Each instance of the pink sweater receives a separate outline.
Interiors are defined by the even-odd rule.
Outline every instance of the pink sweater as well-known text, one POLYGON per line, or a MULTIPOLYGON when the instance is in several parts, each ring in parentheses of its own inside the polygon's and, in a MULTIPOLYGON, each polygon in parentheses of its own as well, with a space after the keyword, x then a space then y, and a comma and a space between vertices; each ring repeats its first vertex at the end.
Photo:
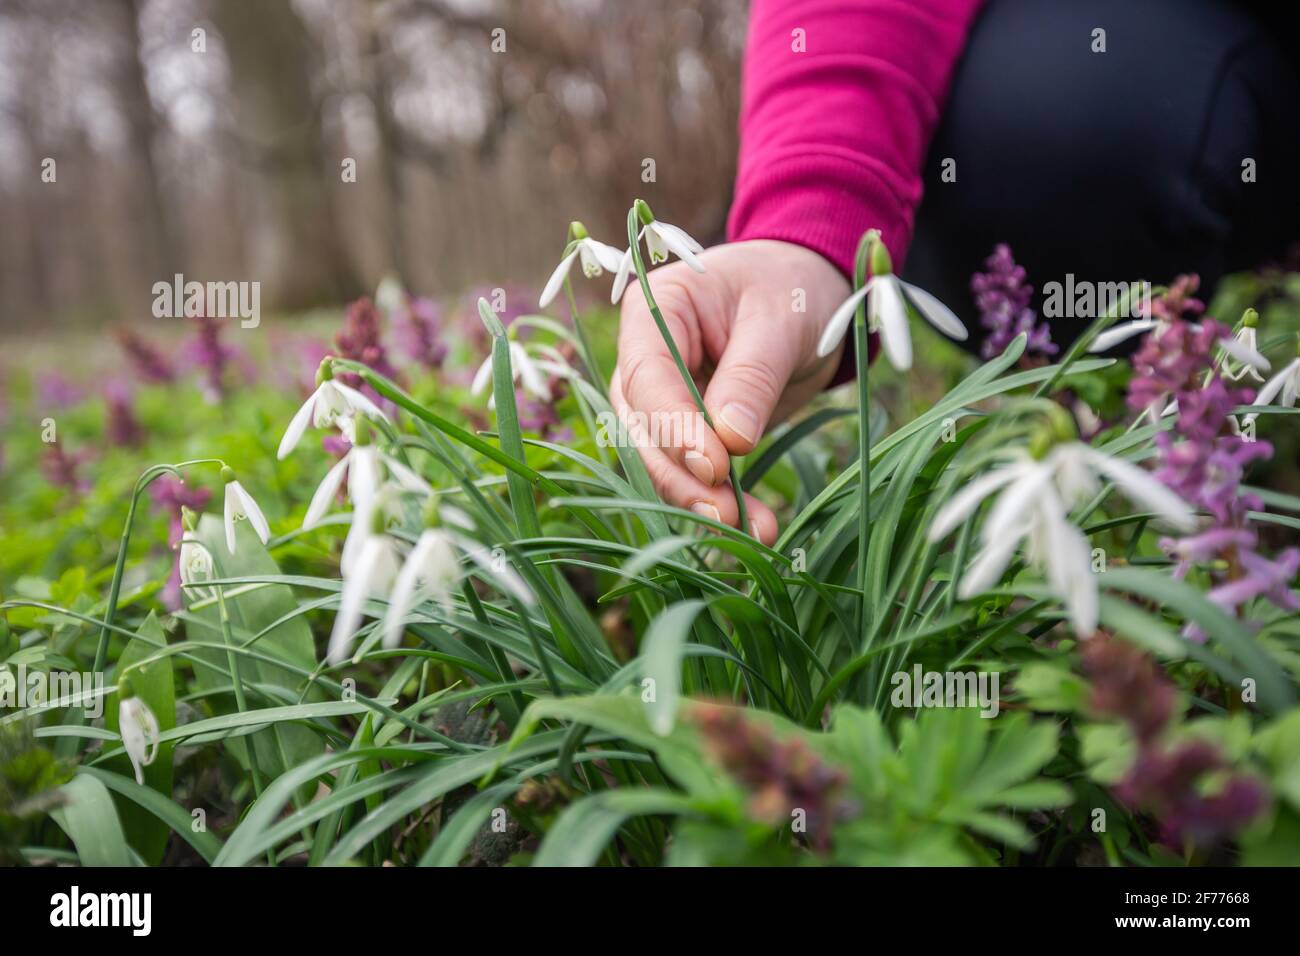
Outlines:
POLYGON ((911 237, 914 212, 922 193, 922 165, 969 29, 983 0, 752 0, 744 71, 738 173, 727 233, 732 240, 763 238, 791 241, 817 251, 849 275, 859 237, 869 227, 879 228, 899 270, 911 237))

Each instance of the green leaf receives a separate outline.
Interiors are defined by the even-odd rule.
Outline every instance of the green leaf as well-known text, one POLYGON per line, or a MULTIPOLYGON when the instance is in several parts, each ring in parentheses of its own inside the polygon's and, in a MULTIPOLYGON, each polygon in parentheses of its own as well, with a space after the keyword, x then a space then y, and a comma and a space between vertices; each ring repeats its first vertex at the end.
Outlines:
POLYGON ((1127 728, 1118 724, 1095 724, 1080 727, 1077 731, 1081 746, 1081 756, 1091 779, 1103 785, 1112 785, 1120 781, 1131 766, 1136 755, 1135 741, 1127 728))
POLYGON ((624 823, 631 817, 655 814, 689 814, 695 807, 687 797, 660 789, 620 789, 606 791, 590 796, 568 807, 554 823, 540 846, 532 865, 546 867, 583 867, 595 865, 601 853, 624 823))
POLYGON ((67 803, 51 811, 51 816, 70 838, 76 848, 81 865, 89 867, 130 867, 136 864, 129 848, 110 792, 100 780, 88 774, 80 773, 61 788, 60 793, 67 803))
MULTIPOLYGON (((114 673, 117 678, 127 673, 136 694, 156 717, 160 732, 164 733, 176 726, 174 677, 170 657, 164 657, 139 666, 133 666, 166 646, 166 636, 152 611, 139 628, 140 637, 131 639, 118 661, 114 673)), ((127 840, 148 865, 158 865, 163 859, 169 834, 169 826, 154 813, 120 793, 115 793, 114 798, 127 840)), ((174 743, 169 740, 159 743, 155 760, 143 770, 145 784, 170 802, 174 772, 173 759, 174 743)), ((134 785, 134 769, 125 754, 107 759, 103 768, 130 779, 134 785)), ((105 725, 114 734, 120 734, 118 706, 109 706, 105 714, 105 725)))
POLYGON ((853 410, 846 408, 823 408, 785 429, 753 462, 745 467, 742 477, 742 487, 747 491, 751 491, 780 458, 795 447, 798 443, 830 421, 853 414, 853 410))
POLYGON ((521 783, 507 782, 491 787, 477 794, 458 809, 450 820, 445 820, 437 837, 430 845, 421 858, 418 865, 422 867, 456 867, 469 848, 476 834, 501 804, 520 789, 521 783))
MULTIPOLYGON (((298 607, 290 587, 274 584, 246 588, 227 588, 226 602, 236 643, 243 644, 260 634, 252 647, 262 654, 310 672, 317 666, 313 635, 305 618, 294 613, 298 607)), ((232 556, 227 549, 222 520, 204 514, 195 535, 212 556, 216 578, 279 575, 279 568, 245 520, 236 522, 236 553, 232 556)), ((322 752, 324 743, 320 736, 304 726, 277 725, 252 735, 262 773, 272 778, 322 752)), ((257 684, 279 685, 297 698, 304 691, 301 677, 292 670, 237 654, 239 672, 253 705, 260 702, 252 689, 257 684)), ((194 681, 200 690, 209 691, 229 687, 228 656, 224 650, 208 648, 195 652, 208 666, 195 666, 194 681)), ((192 613, 186 630, 192 640, 225 643, 216 602, 195 608, 196 594, 186 594, 192 613)), ((226 745, 245 769, 251 769, 245 741, 233 738, 226 745)), ((234 711, 234 699, 226 696, 225 710, 234 711)), ((315 692, 306 699, 319 700, 322 696, 315 692)))
POLYGON ((644 654, 643 676, 653 681, 654 693, 649 703, 649 722, 652 729, 661 736, 666 736, 672 732, 680 699, 682 648, 690 634, 696 617, 705 607, 705 601, 690 600, 675 604, 659 614, 651 623, 643 642, 644 654))
POLYGON ((147 813, 159 823, 165 831, 170 830, 186 841, 207 863, 212 863, 220 851, 221 843, 215 836, 205 830, 195 831, 195 819, 189 811, 147 786, 142 787, 132 778, 91 766, 82 766, 77 772, 99 779, 115 796, 120 810, 124 803, 131 805, 138 811, 147 813))
POLYGON ((716 795, 726 790, 713 769, 701 759, 693 731, 678 723, 667 737, 655 732, 649 725, 647 705, 641 702, 639 695, 602 695, 581 697, 545 698, 534 701, 523 714, 506 751, 510 753, 527 741, 541 721, 548 719, 569 720, 596 728, 655 753, 665 771, 694 795, 716 795))
MULTIPOLYGON (((1295 692, 1282 669, 1245 630, 1242 625, 1187 582, 1173 579, 1165 575, 1131 567, 1108 570, 1104 576, 1104 582, 1107 586, 1139 595, 1154 601, 1160 606, 1179 615, 1187 622, 1197 624, 1219 648, 1227 652, 1240 670, 1239 676, 1253 678, 1258 686, 1260 708, 1275 714, 1295 705, 1295 692)), ((1188 653, 1202 660, 1190 647, 1188 653)))
POLYGON ((1053 664, 1036 662, 1024 665, 1015 679, 1014 688, 1024 699, 1026 704, 1033 710, 1052 712, 1075 712, 1082 704, 1086 690, 1086 682, 1064 667, 1053 664))

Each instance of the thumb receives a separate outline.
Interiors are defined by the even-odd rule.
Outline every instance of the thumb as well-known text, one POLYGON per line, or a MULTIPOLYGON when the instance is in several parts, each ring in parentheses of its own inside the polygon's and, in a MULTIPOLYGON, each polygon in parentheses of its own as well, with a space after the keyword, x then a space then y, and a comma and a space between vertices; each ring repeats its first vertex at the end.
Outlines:
POLYGON ((761 438, 794 371, 799 355, 796 331, 788 324, 766 317, 755 317, 748 319, 738 319, 711 379, 704 398, 718 436, 731 454, 739 455, 751 452, 761 438))

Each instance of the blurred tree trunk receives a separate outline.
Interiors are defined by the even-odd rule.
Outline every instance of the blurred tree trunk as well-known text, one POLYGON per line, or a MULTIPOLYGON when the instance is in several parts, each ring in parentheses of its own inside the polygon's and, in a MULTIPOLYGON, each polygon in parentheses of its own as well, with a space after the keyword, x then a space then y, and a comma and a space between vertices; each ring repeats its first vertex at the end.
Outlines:
POLYGON ((318 56, 309 33, 288 0, 220 0, 212 10, 230 62, 238 140, 251 193, 249 250, 251 275, 264 283, 266 297, 276 308, 295 309, 356 296, 360 287, 340 239, 333 200, 341 181, 339 168, 325 155, 319 107, 311 85, 318 56))
MULTIPOLYGON (((113 88, 128 124, 128 140, 125 146, 126 160, 135 172, 136 193, 128 203, 134 215, 132 234, 142 260, 140 266, 149 280, 140 293, 144 301, 153 282, 183 271, 185 258, 183 238, 156 164, 155 151, 160 141, 160 123, 147 88, 139 28, 140 0, 113 0, 111 7, 105 7, 119 37, 119 55, 113 79, 113 88)), ((138 300, 127 304, 128 310, 141 304, 138 300)))
POLYGON ((378 137, 379 158, 384 182, 384 204, 383 227, 387 261, 386 267, 396 273, 406 288, 412 288, 415 280, 410 266, 407 236, 405 226, 400 132, 392 111, 392 83, 388 49, 385 43, 375 6, 364 10, 365 21, 363 25, 368 66, 366 79, 378 137))

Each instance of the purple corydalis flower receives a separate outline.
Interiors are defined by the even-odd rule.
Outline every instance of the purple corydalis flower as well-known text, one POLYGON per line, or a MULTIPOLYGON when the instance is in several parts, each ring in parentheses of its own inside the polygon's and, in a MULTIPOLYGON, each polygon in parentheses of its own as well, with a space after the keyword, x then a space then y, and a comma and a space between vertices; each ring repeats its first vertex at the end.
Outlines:
POLYGON ((572 441, 574 435, 573 431, 565 425, 557 413, 553 403, 547 403, 531 397, 521 388, 515 391, 520 426, 523 431, 537 433, 545 439, 554 442, 572 441))
POLYGON ((1241 576, 1211 590, 1207 596, 1230 613, 1235 613, 1240 606, 1257 598, 1264 597, 1283 610, 1293 611, 1300 610, 1300 600, 1288 586, 1300 570, 1300 549, 1290 547, 1275 559, 1269 559, 1250 550, 1240 549, 1238 555, 1238 562, 1243 572, 1241 576))
POLYGON ((806 811, 808 840, 815 849, 825 852, 831 845, 831 828, 836 821, 851 815, 853 808, 845 793, 848 779, 843 771, 827 763, 801 739, 781 739, 763 724, 750 718, 739 708, 699 704, 690 714, 703 740, 706 749, 728 774, 749 792, 748 811, 756 819, 770 823, 789 819, 792 810, 798 808, 806 811))
POLYGON ((1090 709, 1099 716, 1117 718, 1126 722, 1140 741, 1150 741, 1163 732, 1173 717, 1177 690, 1152 657, 1126 642, 1102 633, 1080 644, 1082 670, 1091 683, 1090 709))
POLYGON ((194 511, 201 511, 207 504, 211 496, 210 488, 189 485, 181 478, 165 473, 148 485, 152 504, 179 519, 183 508, 187 507, 194 511))
POLYGON ((1026 354, 1035 353, 1046 356, 1056 355, 1058 347, 1052 343, 1048 326, 1037 322, 1037 315, 1030 305, 1034 290, 1033 286, 1027 283, 1025 269, 1016 263, 1007 244, 999 244, 985 261, 985 271, 975 273, 971 278, 970 287, 981 316, 981 323, 989 332, 981 346, 981 356, 986 359, 1000 355, 1017 336, 1023 333, 1027 335, 1026 354))
POLYGON ((124 447, 135 447, 143 442, 144 432, 133 410, 133 398, 129 385, 120 381, 112 381, 104 386, 104 399, 106 408, 105 429, 105 438, 113 445, 124 447))
POLYGON ((84 397, 82 389, 61 373, 51 370, 41 374, 37 382, 37 396, 41 407, 45 409, 63 409, 79 403, 84 397))
MULTIPOLYGON (((1131 360, 1135 374, 1129 386, 1129 408, 1159 415, 1171 395, 1195 392, 1203 384, 1202 375, 1213 365, 1213 352, 1219 339, 1225 337, 1227 330, 1213 319, 1197 323, 1178 318, 1160 299, 1156 299, 1151 310, 1163 314, 1163 324, 1145 336, 1131 360)), ((1192 427, 1193 422, 1190 418, 1187 427, 1192 427)))
POLYGON ((133 372, 142 381, 153 384, 168 384, 175 380, 175 372, 172 365, 161 352, 128 327, 123 326, 116 330, 116 337, 126 356, 133 372))
MULTIPOLYGON (((383 342, 379 312, 367 296, 350 303, 346 311, 343 328, 336 334, 335 340, 337 356, 363 363, 376 372, 394 381, 401 381, 396 368, 392 365, 383 342)), ((382 399, 358 374, 340 371, 334 373, 343 383, 361 391, 390 415, 395 412, 395 406, 386 399, 382 399)))
POLYGON ((84 450, 74 453, 66 452, 61 442, 54 442, 47 446, 41 459, 41 469, 44 476, 50 484, 80 493, 89 489, 90 482, 79 475, 78 470, 82 463, 89 459, 89 453, 84 450))
POLYGON ((1166 733, 1174 725, 1177 690, 1152 656, 1125 642, 1103 633, 1081 644, 1082 667, 1091 685, 1089 705, 1094 715, 1122 720, 1137 740, 1137 755, 1131 767, 1114 789, 1117 797, 1131 808, 1153 814, 1160 823, 1162 840, 1175 847, 1186 841, 1209 845, 1240 830, 1264 808, 1268 794, 1256 779, 1242 774, 1232 774, 1215 793, 1207 794, 1201 783, 1207 775, 1225 773, 1229 767, 1218 747, 1202 739, 1169 744, 1166 733))
POLYGON ((200 373, 200 388, 208 403, 218 403, 226 396, 228 387, 227 372, 231 364, 243 354, 237 349, 222 342, 220 320, 205 316, 194 319, 196 326, 194 338, 188 344, 186 354, 189 364, 200 373))
POLYGON ((435 301, 426 297, 415 298, 408 295, 405 299, 405 308, 399 312, 399 318, 395 324, 395 330, 399 343, 411 360, 429 369, 439 369, 446 360, 448 352, 441 309, 435 301))
MULTIPOLYGON (((1214 584, 1208 596, 1231 614, 1239 617, 1248 602, 1261 597, 1286 610, 1294 610, 1300 603, 1288 586, 1300 569, 1300 549, 1290 548, 1273 560, 1256 553, 1257 537, 1250 525, 1249 513, 1264 508, 1258 497, 1241 489, 1247 465, 1271 457, 1274 449, 1266 442, 1250 440, 1233 428, 1232 409, 1253 400, 1253 390, 1231 388, 1214 362, 1215 349, 1230 331, 1210 317, 1198 321, 1204 306, 1192 296, 1198 284, 1194 276, 1176 279, 1167 293, 1152 301, 1150 313, 1161 323, 1146 336, 1132 359, 1135 373, 1129 389, 1128 405, 1161 420, 1171 397, 1177 406, 1173 427, 1155 436, 1161 460, 1155 476, 1183 498, 1211 516, 1211 524, 1188 539, 1163 539, 1165 551, 1180 560, 1174 575, 1184 577, 1195 564, 1220 564, 1206 570, 1214 584)), ((1185 632, 1190 639, 1204 640, 1202 630, 1191 622, 1185 632)))
POLYGON ((1251 549, 1256 545, 1257 537, 1250 529, 1212 527, 1207 530, 1184 538, 1162 538, 1160 544, 1167 554, 1178 559, 1179 563, 1175 570, 1175 577, 1181 579, 1193 565, 1212 561, 1220 554, 1231 549, 1251 549))
POLYGON ((1243 774, 1231 774, 1211 793, 1205 793, 1201 783, 1207 777, 1227 771, 1227 764, 1218 748, 1205 740, 1191 740, 1167 747, 1142 746, 1133 766, 1116 788, 1116 795, 1127 805, 1153 814, 1160 822, 1162 841, 1171 846, 1180 846, 1186 842, 1203 845, 1210 845, 1241 830, 1264 809, 1268 801, 1267 792, 1257 779, 1243 774))
MULTIPOLYGON (((379 312, 367 296, 350 303, 345 314, 343 327, 335 336, 336 349, 339 356, 363 363, 389 378, 395 378, 397 373, 388 358, 387 351, 382 341, 379 312)), ((359 380, 354 374, 351 378, 359 380)), ((356 385, 344 379, 346 383, 356 385)))

